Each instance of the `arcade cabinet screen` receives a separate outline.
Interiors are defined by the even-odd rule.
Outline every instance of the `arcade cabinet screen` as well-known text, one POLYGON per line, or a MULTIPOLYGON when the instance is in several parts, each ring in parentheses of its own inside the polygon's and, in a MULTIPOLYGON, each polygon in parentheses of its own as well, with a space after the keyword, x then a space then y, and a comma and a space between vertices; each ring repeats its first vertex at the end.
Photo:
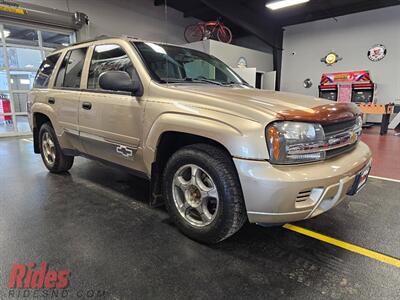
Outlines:
POLYGON ((335 101, 337 100, 337 91, 331 91, 328 90, 324 91, 320 91, 320 98, 322 98, 335 101))
POLYGON ((373 90, 354 90, 353 88, 352 95, 352 102, 370 103, 373 99, 373 90))

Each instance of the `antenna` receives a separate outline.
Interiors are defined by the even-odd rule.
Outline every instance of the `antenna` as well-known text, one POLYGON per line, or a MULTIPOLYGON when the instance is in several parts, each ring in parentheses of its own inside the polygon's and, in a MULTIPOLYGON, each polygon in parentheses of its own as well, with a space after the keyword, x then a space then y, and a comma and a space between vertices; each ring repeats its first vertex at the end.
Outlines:
MULTIPOLYGON (((168 5, 167 0, 164 0, 164 11, 165 29, 166 30, 165 37, 165 44, 168 44, 168 5)), ((168 87, 169 80, 169 76, 168 61, 168 57, 167 59, 168 54, 166 52, 165 56, 166 70, 166 82, 168 87)))

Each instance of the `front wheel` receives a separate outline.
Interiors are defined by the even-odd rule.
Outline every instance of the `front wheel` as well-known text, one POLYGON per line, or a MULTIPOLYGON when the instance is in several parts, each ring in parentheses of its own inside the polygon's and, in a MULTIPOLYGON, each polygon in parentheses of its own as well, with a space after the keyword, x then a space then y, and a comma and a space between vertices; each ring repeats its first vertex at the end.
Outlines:
POLYGON ((68 171, 72 167, 74 160, 74 156, 68 156, 64 155, 58 143, 57 137, 53 128, 50 123, 45 123, 40 127, 39 134, 40 151, 42 159, 46 167, 50 172, 55 173, 60 173, 68 171))
POLYGON ((246 212, 239 180, 233 162, 227 153, 218 147, 202 144, 197 144, 182 148, 172 155, 165 168, 163 176, 163 191, 167 209, 172 219, 183 233, 195 240, 206 243, 216 243, 225 239, 240 229, 246 220, 246 212))
POLYGON ((217 35, 217 39, 222 42, 230 44, 232 40, 232 34, 229 28, 225 26, 221 26, 218 28, 217 35))

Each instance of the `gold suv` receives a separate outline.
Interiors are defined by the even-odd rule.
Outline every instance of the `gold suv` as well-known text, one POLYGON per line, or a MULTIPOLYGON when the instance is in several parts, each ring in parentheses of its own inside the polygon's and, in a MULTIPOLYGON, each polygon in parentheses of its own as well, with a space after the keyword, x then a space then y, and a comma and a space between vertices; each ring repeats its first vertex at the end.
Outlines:
POLYGON ((34 151, 41 154, 44 164, 50 172, 65 172, 73 166, 74 156, 80 155, 112 163, 129 169, 148 178, 151 183, 151 204, 165 203, 172 219, 185 234, 196 240, 208 243, 216 243, 235 233, 248 220, 252 223, 278 224, 311 218, 333 208, 348 195, 353 195, 364 186, 370 169, 371 151, 360 139, 362 124, 360 112, 354 104, 345 104, 299 95, 252 88, 229 67, 214 57, 201 52, 176 46, 124 38, 106 38, 77 44, 54 52, 45 59, 38 72, 28 102, 28 107, 34 139, 34 151))

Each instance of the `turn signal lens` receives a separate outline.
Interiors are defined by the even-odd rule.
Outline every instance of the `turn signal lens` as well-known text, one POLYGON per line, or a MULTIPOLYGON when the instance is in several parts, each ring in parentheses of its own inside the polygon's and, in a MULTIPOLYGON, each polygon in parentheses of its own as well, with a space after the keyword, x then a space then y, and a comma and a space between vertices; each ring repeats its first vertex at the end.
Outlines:
POLYGON ((279 160, 280 154, 280 146, 279 131, 274 127, 269 127, 268 130, 268 138, 272 147, 272 153, 275 160, 279 160))

